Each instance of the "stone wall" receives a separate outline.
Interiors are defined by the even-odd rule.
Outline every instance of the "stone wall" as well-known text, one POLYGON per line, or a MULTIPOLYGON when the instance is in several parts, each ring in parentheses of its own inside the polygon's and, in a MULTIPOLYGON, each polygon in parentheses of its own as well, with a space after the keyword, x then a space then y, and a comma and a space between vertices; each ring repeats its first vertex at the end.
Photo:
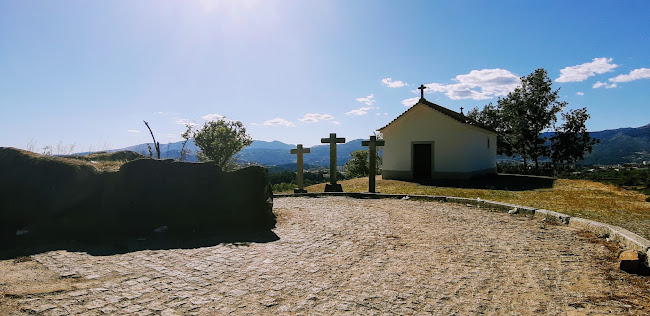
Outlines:
POLYGON ((272 211, 272 193, 266 169, 259 167, 250 167, 232 172, 224 172, 211 163, 190 163, 165 160, 140 159, 125 163, 118 172, 101 172, 90 164, 83 161, 43 156, 13 148, 0 148, 0 239, 12 239, 20 229, 29 231, 29 235, 44 239, 111 239, 146 235, 158 227, 167 226, 170 233, 200 232, 217 233, 267 230, 275 227, 275 216, 272 211))

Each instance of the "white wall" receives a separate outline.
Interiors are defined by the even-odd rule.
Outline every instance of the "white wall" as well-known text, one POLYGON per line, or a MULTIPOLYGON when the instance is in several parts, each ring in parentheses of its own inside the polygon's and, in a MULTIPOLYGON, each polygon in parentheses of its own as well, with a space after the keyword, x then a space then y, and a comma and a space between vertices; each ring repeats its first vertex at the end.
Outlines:
POLYGON ((466 124, 457 121, 423 104, 418 103, 409 111, 382 131, 385 142, 383 149, 383 170, 411 171, 412 155, 412 142, 434 142, 433 168, 434 172, 458 172, 463 173, 487 169, 496 167, 496 133, 466 124), (488 149, 487 142, 488 137, 491 141, 488 149))

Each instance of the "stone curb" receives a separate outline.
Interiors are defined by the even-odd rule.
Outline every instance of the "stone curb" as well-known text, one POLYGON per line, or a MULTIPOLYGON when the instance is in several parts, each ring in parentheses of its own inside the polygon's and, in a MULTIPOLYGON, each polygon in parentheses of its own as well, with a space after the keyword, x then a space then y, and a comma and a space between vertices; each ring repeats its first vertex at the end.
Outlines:
POLYGON ((537 218, 544 218, 548 219, 550 218, 556 221, 565 225, 569 224, 572 218, 571 216, 561 213, 544 209, 535 209, 534 217, 537 218))
POLYGON ((561 213, 544 209, 540 209, 512 204, 487 200, 444 196, 417 195, 399 194, 365 193, 341 192, 319 192, 312 193, 274 194, 273 198, 282 197, 315 197, 342 196, 355 198, 376 199, 387 198, 429 201, 448 202, 472 206, 488 208, 506 212, 513 214, 525 214, 532 215, 536 218, 542 218, 549 219, 561 224, 591 232, 600 237, 607 237, 623 246, 626 249, 638 251, 644 259, 644 264, 650 268, 650 241, 632 232, 620 227, 602 223, 595 221, 571 216, 561 213))

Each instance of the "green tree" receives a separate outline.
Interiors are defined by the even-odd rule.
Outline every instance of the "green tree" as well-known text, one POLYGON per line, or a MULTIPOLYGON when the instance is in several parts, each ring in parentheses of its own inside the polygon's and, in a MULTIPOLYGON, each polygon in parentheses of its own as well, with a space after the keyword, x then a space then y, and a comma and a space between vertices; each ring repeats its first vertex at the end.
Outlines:
POLYGON ((200 149, 198 153, 198 157, 200 161, 213 161, 216 165, 224 170, 233 169, 236 164, 233 156, 245 147, 251 144, 253 140, 247 133, 243 125, 240 121, 227 121, 223 118, 216 121, 211 121, 207 122, 200 128, 192 132, 195 143, 200 149))
MULTIPOLYGON (((369 152, 368 148, 363 150, 356 150, 350 154, 352 158, 347 161, 345 165, 345 174, 346 178, 356 178, 360 177, 369 176, 369 152)), ((376 169, 376 174, 379 174, 379 167, 381 164, 381 157, 375 152, 377 164, 376 169)))
POLYGON ((510 123, 510 140, 514 147, 524 160, 524 165, 527 165, 526 158, 530 157, 535 163, 536 170, 538 168, 538 157, 550 155, 550 149, 546 144, 547 138, 541 136, 543 131, 551 127, 557 120, 557 114, 566 106, 567 102, 559 101, 559 89, 552 90, 552 82, 545 69, 538 69, 530 75, 521 78, 522 85, 505 98, 499 100, 499 106, 503 112, 505 121, 510 123))
POLYGON ((584 159, 584 154, 587 152, 591 153, 594 145, 600 141, 590 137, 589 133, 586 129, 585 123, 590 117, 585 107, 580 109, 572 110, 567 113, 562 113, 562 117, 564 122, 560 127, 556 128, 555 134, 551 138, 551 145, 553 162, 558 163, 566 162, 567 166, 580 160, 584 159))
POLYGON ((557 120, 557 115, 568 103, 559 100, 559 89, 552 90, 552 82, 545 69, 540 68, 527 76, 521 77, 521 86, 517 87, 514 91, 509 93, 507 97, 499 98, 497 108, 490 104, 482 111, 472 110, 471 114, 478 122, 494 129, 499 133, 500 141, 498 145, 503 146, 498 152, 510 156, 519 155, 523 160, 526 169, 530 160, 534 161, 536 170, 539 170, 539 157, 550 155, 550 149, 547 143, 548 139, 542 136, 542 132, 552 127, 557 120))

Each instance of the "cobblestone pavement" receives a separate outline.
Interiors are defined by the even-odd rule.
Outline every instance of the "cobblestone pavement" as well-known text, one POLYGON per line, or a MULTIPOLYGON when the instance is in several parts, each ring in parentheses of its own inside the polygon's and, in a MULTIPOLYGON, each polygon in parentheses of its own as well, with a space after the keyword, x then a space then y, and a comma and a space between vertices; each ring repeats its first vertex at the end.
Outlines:
POLYGON ((180 314, 370 314, 538 314, 639 313, 645 307, 637 305, 633 291, 622 296, 617 294, 629 285, 604 278, 595 266, 596 255, 607 250, 601 245, 588 242, 573 230, 562 226, 543 227, 540 221, 523 216, 516 216, 447 203, 394 200, 363 200, 341 197, 323 198, 277 198, 273 209, 280 218, 275 233, 281 238, 275 242, 243 244, 222 244, 194 249, 148 250, 108 256, 93 256, 86 253, 55 251, 34 255, 34 259, 62 276, 80 276, 76 289, 22 297, 18 300, 23 311, 48 315, 87 314, 171 315, 180 314))

